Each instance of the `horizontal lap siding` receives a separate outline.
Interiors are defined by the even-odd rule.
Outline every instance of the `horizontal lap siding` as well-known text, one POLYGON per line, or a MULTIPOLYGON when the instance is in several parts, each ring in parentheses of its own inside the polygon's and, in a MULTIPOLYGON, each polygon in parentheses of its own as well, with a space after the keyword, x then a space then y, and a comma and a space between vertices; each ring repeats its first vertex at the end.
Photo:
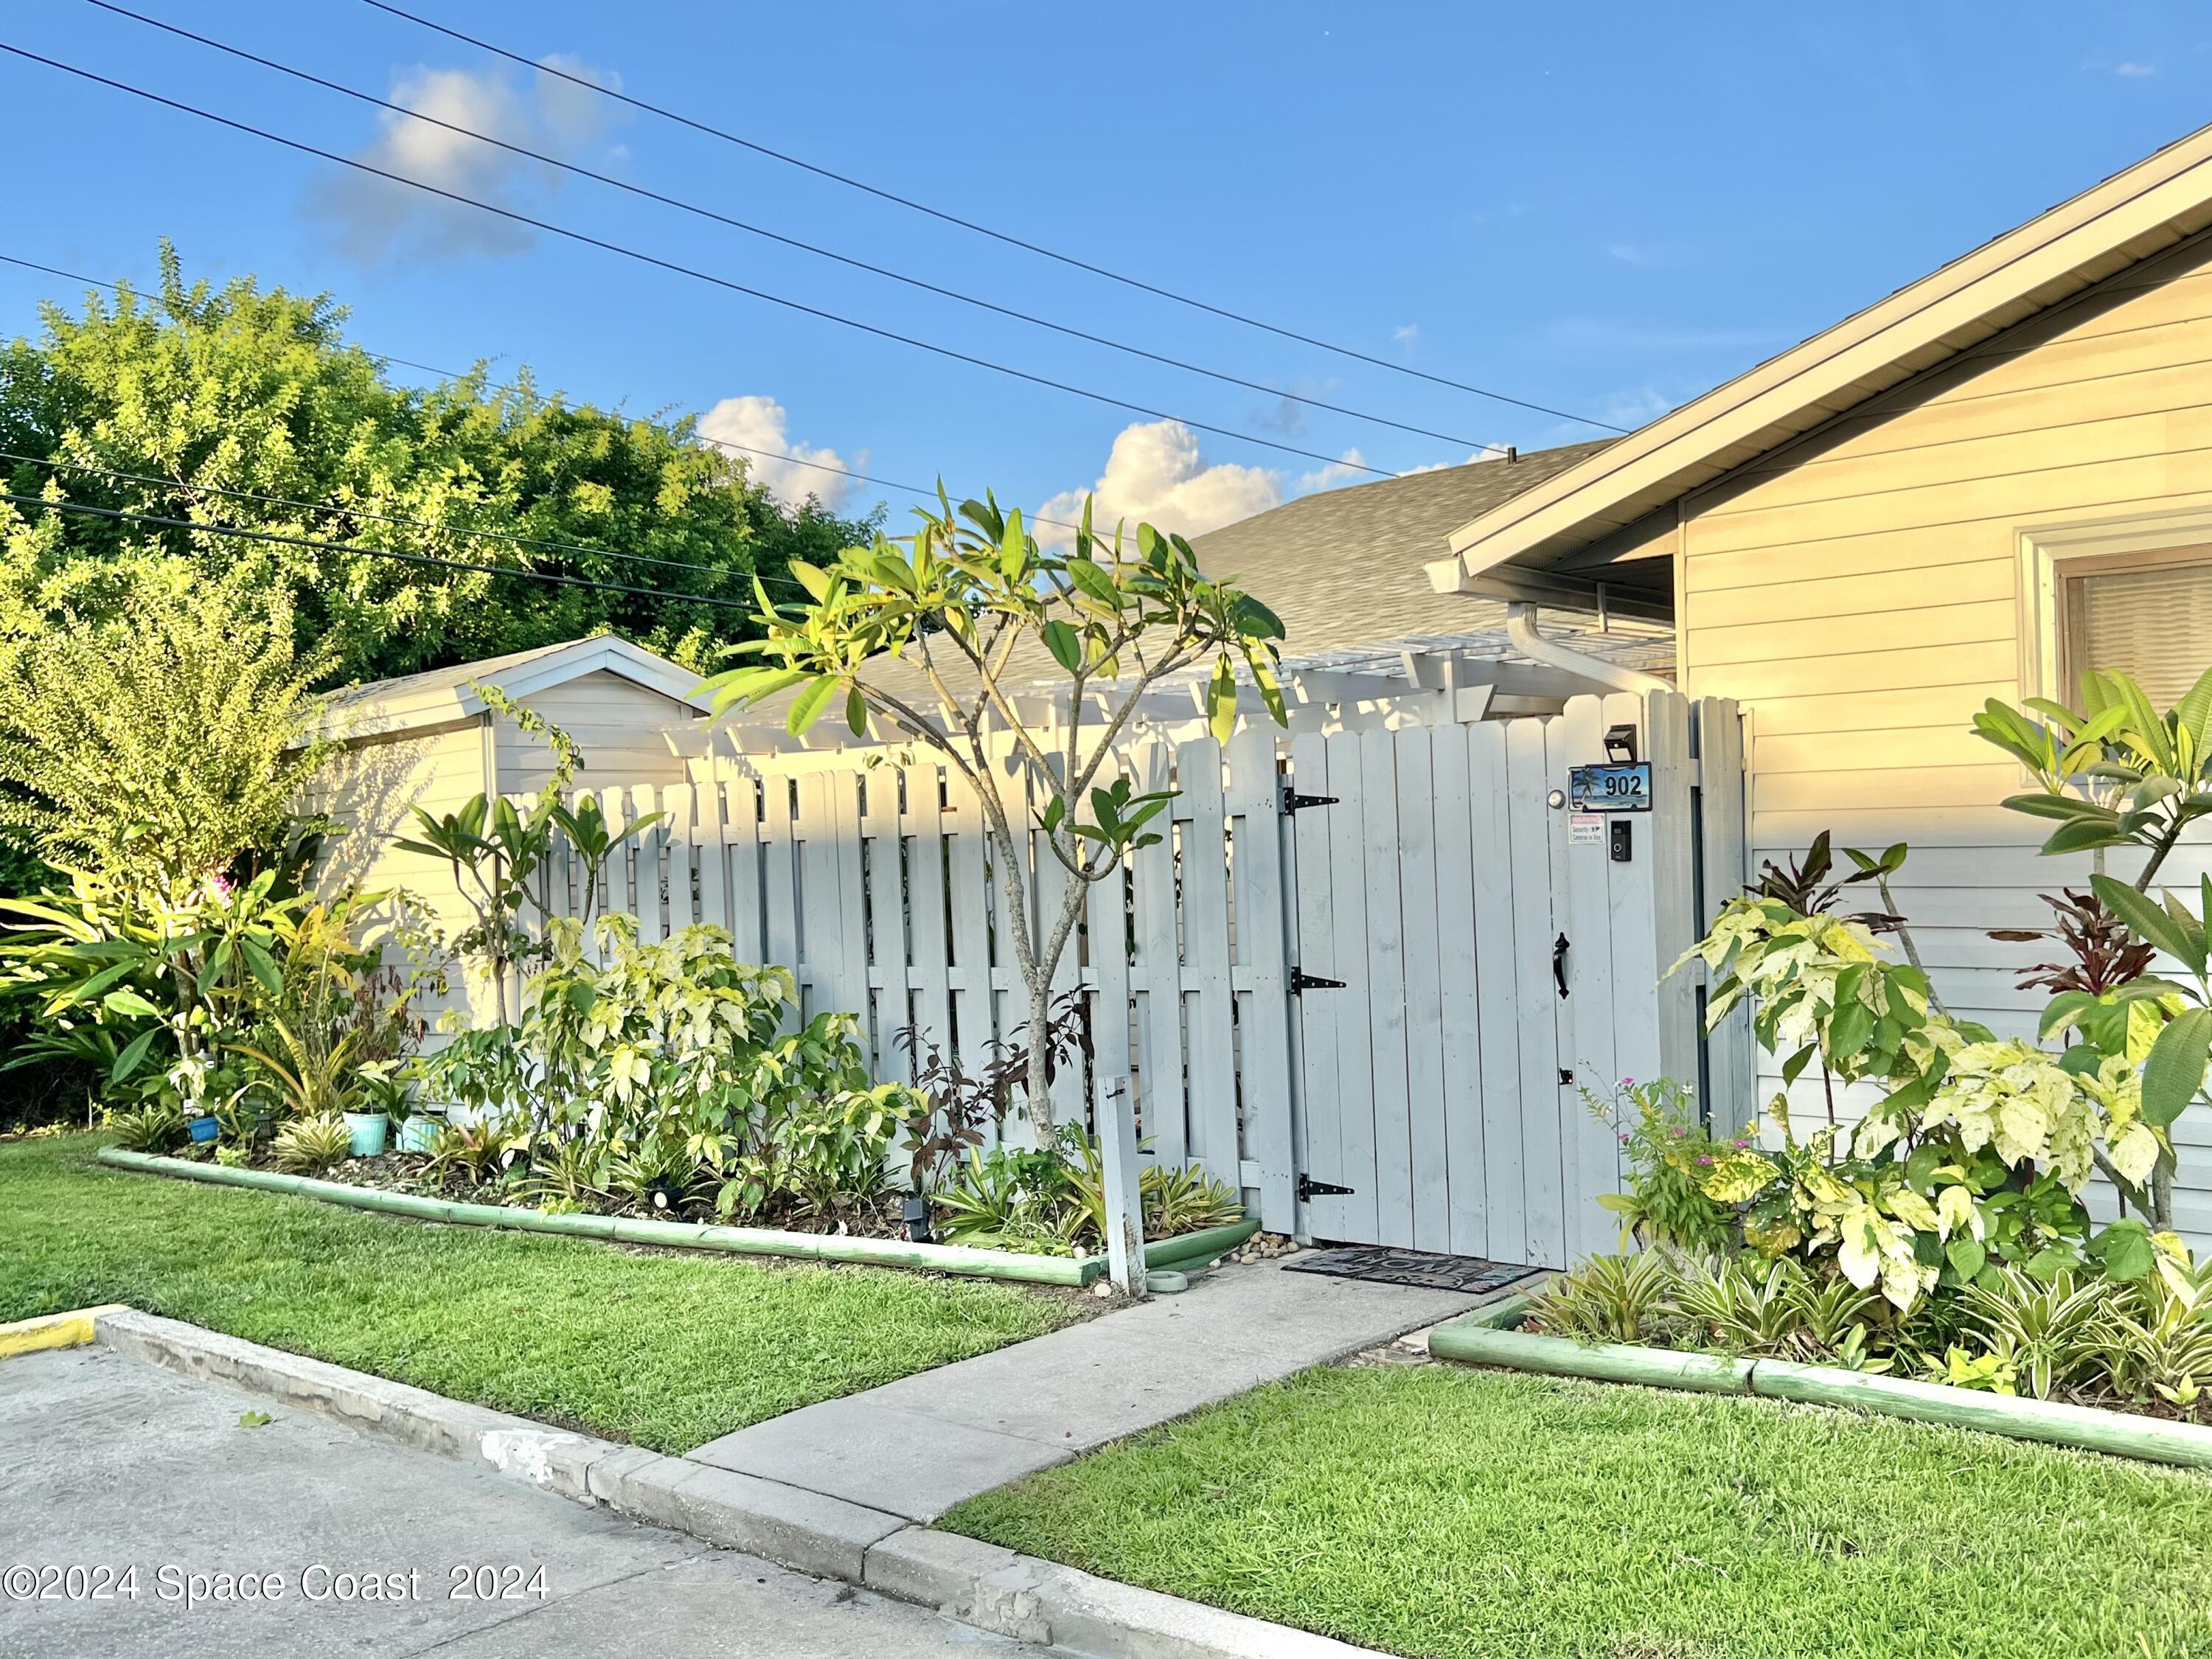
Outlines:
MULTIPOLYGON (((1955 363, 1731 477, 1686 505, 1680 591, 1684 686, 1692 696, 1736 696, 1748 709, 1752 863, 1798 854, 1822 828, 1840 844, 1878 848, 1902 839, 1914 848, 1895 893, 1939 988, 1954 1011, 2008 1035, 2029 1035, 2047 994, 2018 988, 2020 971, 2051 954, 2051 946, 1990 940, 1990 927, 2041 926, 2050 913, 2036 895, 2087 884, 2087 858, 2042 859, 2036 851, 2049 826, 2002 810, 1997 803, 2022 787, 2021 772, 1970 732, 1971 716, 1988 697, 2020 698, 2019 534, 2040 526, 2153 512, 2212 500, 2212 258, 2200 246, 2093 292, 2081 303, 1996 337, 1955 363)), ((2177 1128, 2184 1146, 2178 1217, 2199 1246, 2212 1245, 2212 1115, 2194 1109, 2177 1128)), ((1824 1121, 1827 1104, 1816 1080, 1802 1079, 1790 1093, 1801 1130, 1824 1121)), ((2191 886, 2212 864, 2212 846, 2179 850, 2164 874, 2191 886)), ((1781 1088, 1777 1063, 1761 1057, 1761 1098, 1781 1088)), ((1846 1097, 1838 1115, 1856 1119, 1857 1101, 1846 1097)))
MULTIPOLYGON (((686 767, 670 745, 668 730, 696 723, 690 707, 611 672, 600 671, 519 699, 521 705, 565 730, 579 744, 584 765, 578 783, 586 786, 683 783, 687 781, 686 767)), ((533 794, 550 777, 553 758, 548 745, 501 718, 496 726, 501 792, 533 794)))

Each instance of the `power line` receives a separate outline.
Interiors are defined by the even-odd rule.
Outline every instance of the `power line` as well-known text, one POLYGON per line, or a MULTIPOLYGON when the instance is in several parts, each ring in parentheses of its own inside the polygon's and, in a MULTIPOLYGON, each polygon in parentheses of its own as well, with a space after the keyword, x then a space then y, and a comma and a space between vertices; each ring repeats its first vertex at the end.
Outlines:
MULTIPOLYGON (((216 495, 265 505, 290 507, 405 526, 434 533, 495 541, 513 545, 689 571, 720 580, 751 575, 753 572, 700 562, 624 553, 579 543, 441 524, 434 521, 374 511, 350 504, 317 502, 214 485, 106 469, 83 463, 0 449, 0 459, 74 471, 116 481, 148 484, 181 493, 216 495)), ((787 578, 767 577, 763 580, 789 581, 787 578)))
POLYGON ((1047 319, 769 229, 728 215, 425 112, 114 3, 114 0, 87 0, 87 4, 380 109, 495 147, 511 154, 850 268, 1066 337, 1261 394, 1446 443, 1480 448, 1480 441, 1417 426, 1389 417, 1294 392, 1047 319))
POLYGON ((270 532, 141 513, 70 501, 56 501, 0 490, 0 501, 19 506, 287 545, 311 550, 333 552, 505 578, 750 611, 750 604, 720 598, 622 584, 511 567, 500 567, 270 532))
POLYGON ((708 136, 944 222, 1066 265, 1205 313, 1344 357, 1501 403, 1617 433, 1626 428, 1464 383, 1260 319, 1057 251, 837 172, 563 70, 380 0, 364 0, 365 3, 404 21, 708 136))
MULTIPOLYGON (((832 474, 928 500, 937 500, 937 490, 890 480, 781 452, 762 449, 694 431, 695 441, 725 450, 832 474)), ((117 283, 0 252, 0 262, 116 293, 121 290, 117 283)), ((415 361, 362 347, 368 355, 382 361, 456 382, 470 377, 464 372, 415 361)), ((1028 521, 1075 532, 1079 525, 1035 514, 1028 521)), ((522 389, 518 382, 491 382, 491 390, 514 392, 522 389)), ((766 577, 762 580, 798 586, 788 578, 766 577)), ((490 535, 494 532, 460 532, 470 534, 490 535)), ((642 557, 611 554, 608 556, 642 557)))
POLYGON ((1384 479, 1396 475, 1380 468, 1164 411, 924 340, 775 294, 635 248, 419 180, 1 41, 2 52, 343 167, 483 211, 527 227, 859 331, 1111 407, 1335 466, 1343 466, 1384 479))

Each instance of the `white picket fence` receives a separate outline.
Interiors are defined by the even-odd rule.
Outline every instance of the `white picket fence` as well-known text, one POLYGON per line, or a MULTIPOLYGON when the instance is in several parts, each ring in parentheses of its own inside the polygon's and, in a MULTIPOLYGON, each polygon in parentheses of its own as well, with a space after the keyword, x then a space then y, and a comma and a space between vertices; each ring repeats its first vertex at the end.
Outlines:
MULTIPOLYGON (((971 785, 926 750, 875 749, 713 761, 711 776, 686 786, 596 791, 610 823, 665 814, 609 866, 599 908, 635 911, 644 941, 700 921, 729 929, 739 957, 795 966, 804 1018, 827 1009, 858 1012, 878 1078, 907 1076, 898 1032, 914 1025, 975 1068, 1026 1022, 1029 1012, 981 806, 971 785)), ((1239 1133, 1242 1091, 1288 1105, 1290 1084, 1277 740, 1260 732, 1231 741, 1134 744, 1116 756, 1139 789, 1176 788, 1170 834, 1090 888, 1083 924, 1060 960, 1054 994, 1081 987, 1089 1006, 1094 1079, 1131 1078, 1143 1133, 1161 1160, 1196 1163, 1233 1182, 1248 1158, 1260 1164, 1258 1184, 1287 1205, 1291 1180, 1286 1109, 1279 1134, 1239 1133)), ((1055 858, 1035 849, 1021 878, 1034 915, 1056 915, 1066 878, 1055 858)), ((549 869, 549 903, 557 912, 577 913, 576 872, 564 848, 549 869)), ((1087 1115, 1079 1068, 1061 1069, 1054 1102, 1063 1121, 1087 1115)))
MULTIPOLYGON (((1689 939, 1700 851, 1741 868, 1741 763, 1733 708, 1662 696, 1576 699, 1561 717, 1280 739, 1264 728, 1214 742, 1137 742, 1115 757, 1139 790, 1175 789, 1171 834, 1094 886, 1055 981, 1056 993, 1080 988, 1090 1017, 1091 1087, 1130 1079, 1142 1134, 1163 1162, 1194 1162, 1249 1190, 1270 1228, 1556 1264, 1567 1244, 1597 1243, 1589 1199, 1612 1175, 1561 1067, 1698 1065, 1691 984, 1656 988, 1656 973, 1689 939), (1636 817, 1637 861, 1613 866, 1604 848, 1568 844, 1567 816, 1547 803, 1573 763, 1601 760, 1604 726, 1626 720, 1654 735, 1659 808, 1636 817), (1726 784, 1699 818, 1691 731, 1703 727, 1726 784), (1351 1200, 1298 1196, 1307 1174, 1368 1190, 1351 1200), (1574 998, 1555 999, 1549 951, 1564 931, 1574 998), (1290 812, 1285 784, 1339 803, 1290 812), (1347 985, 1292 994, 1297 968, 1347 985)), ((911 1024, 975 1066, 1029 1012, 981 810, 970 786, 926 750, 871 749, 701 761, 691 784, 598 791, 610 823, 665 814, 609 866, 599 908, 634 911, 646 941, 700 921, 729 929, 738 957, 795 967, 805 1018, 829 1009, 857 1012, 879 1079, 907 1075, 896 1035, 911 1024)), ((1066 878, 1055 858, 1035 847, 1018 874, 1036 916, 1055 915, 1066 878)), ((576 871, 563 850, 548 869, 548 904, 574 915, 576 871)), ((1078 1066, 1059 1074, 1054 1106, 1063 1121, 1086 1115, 1085 1080, 1078 1066)))

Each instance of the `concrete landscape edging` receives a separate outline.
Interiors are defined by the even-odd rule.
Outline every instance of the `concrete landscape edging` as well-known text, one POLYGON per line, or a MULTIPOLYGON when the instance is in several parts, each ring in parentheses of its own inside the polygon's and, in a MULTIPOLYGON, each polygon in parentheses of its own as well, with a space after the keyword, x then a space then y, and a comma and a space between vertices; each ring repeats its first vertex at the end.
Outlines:
POLYGON ((1103 1659, 1369 1659, 1372 1650, 1040 1560, 797 1486, 570 1431, 122 1306, 56 1317, 88 1323, 96 1345, 194 1377, 215 1380, 421 1449, 491 1468, 574 1501, 593 1504, 805 1572, 929 1607, 992 1633, 1103 1659))
POLYGON ((2212 1427, 2118 1411, 1954 1388, 1948 1385, 1772 1358, 1741 1359, 1632 1345, 1590 1343, 1504 1328, 1494 1322, 1502 1307, 1445 1323, 1430 1333, 1431 1354, 1449 1360, 1524 1371, 1711 1393, 1739 1394, 1839 1407, 2188 1468, 2212 1470, 2212 1427))
MULTIPOLYGON (((1088 1285, 1107 1271, 1105 1258, 1045 1255, 897 1240, 577 1213, 552 1213, 517 1206, 465 1203, 266 1170, 235 1168, 102 1146, 95 1157, 111 1167, 206 1183, 277 1193, 341 1206, 429 1222, 588 1237, 608 1242, 942 1272, 948 1274, 1078 1288, 1088 1285)), ((1152 1242, 1146 1249, 1147 1267, 1186 1271, 1231 1252, 1259 1232, 1260 1220, 1251 1216, 1240 1222, 1152 1242)))

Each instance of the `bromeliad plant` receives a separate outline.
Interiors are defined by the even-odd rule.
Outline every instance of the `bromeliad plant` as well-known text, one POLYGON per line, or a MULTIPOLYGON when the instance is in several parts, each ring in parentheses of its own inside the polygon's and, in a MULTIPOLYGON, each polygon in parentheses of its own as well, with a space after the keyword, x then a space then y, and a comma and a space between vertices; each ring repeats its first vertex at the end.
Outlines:
MULTIPOLYGON (((1286 718, 1275 672, 1283 628, 1272 611, 1231 581, 1206 578, 1187 540, 1140 524, 1133 550, 1092 533, 1089 501, 1068 551, 1047 551, 1028 531, 1020 511, 1003 511, 992 498, 954 507, 940 490, 938 512, 922 511, 912 538, 846 550, 828 569, 793 562, 809 603, 780 607, 756 584, 763 638, 730 648, 764 659, 710 678, 717 714, 793 692, 787 725, 795 735, 836 711, 858 737, 874 731, 926 745, 944 757, 981 799, 1033 1031, 1047 1027, 1054 970, 1085 907, 1088 886, 1110 874, 1130 850, 1157 843, 1166 793, 1134 794, 1111 759, 1146 692, 1167 676, 1211 661, 1202 701, 1216 738, 1225 742, 1237 720, 1240 663, 1277 723, 1286 718), (1050 716, 1033 720, 1021 684, 1037 673, 1031 652, 1061 671, 1050 716), (1038 862, 1053 860, 1064 873, 1054 915, 1032 911, 1031 842, 1038 862), (927 696, 902 696, 876 672, 890 658, 904 661, 927 683, 927 696), (1006 765, 992 750, 994 733, 1012 739, 1006 765)), ((1030 1051, 1025 1106, 1041 1139, 1053 1131, 1046 1046, 1035 1044, 1030 1051)))

